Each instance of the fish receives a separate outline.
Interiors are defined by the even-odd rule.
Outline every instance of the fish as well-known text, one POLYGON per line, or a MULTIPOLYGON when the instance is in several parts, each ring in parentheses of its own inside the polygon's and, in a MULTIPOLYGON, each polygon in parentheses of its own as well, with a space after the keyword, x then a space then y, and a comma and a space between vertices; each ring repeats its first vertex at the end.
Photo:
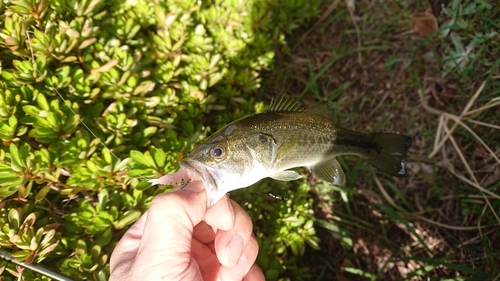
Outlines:
POLYGON ((282 96, 272 100, 267 111, 250 115, 234 121, 220 129, 198 145, 183 159, 179 161, 181 171, 150 180, 151 184, 172 184, 186 182, 186 180, 202 180, 208 196, 207 203, 208 208, 218 202, 226 193, 238 189, 248 187, 267 177, 277 180, 288 181, 300 179, 302 176, 293 169, 299 167, 306 167, 322 180, 338 186, 345 186, 345 174, 336 157, 347 155, 353 155, 361 157, 374 167, 392 176, 403 177, 407 175, 406 155, 413 138, 402 134, 390 133, 363 133, 339 127, 331 120, 331 112, 326 103, 307 109, 294 100, 282 96))

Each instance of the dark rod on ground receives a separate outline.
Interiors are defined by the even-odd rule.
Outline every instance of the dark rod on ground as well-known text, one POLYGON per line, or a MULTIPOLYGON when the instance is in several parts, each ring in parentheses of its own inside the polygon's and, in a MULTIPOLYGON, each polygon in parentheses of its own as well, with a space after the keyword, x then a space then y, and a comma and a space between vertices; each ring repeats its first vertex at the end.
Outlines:
POLYGON ((74 281, 74 280, 68 277, 61 274, 48 269, 37 264, 31 263, 27 263, 20 261, 16 260, 12 255, 3 251, 0 251, 0 258, 2 258, 15 264, 23 267, 38 273, 55 280, 64 281, 74 281))

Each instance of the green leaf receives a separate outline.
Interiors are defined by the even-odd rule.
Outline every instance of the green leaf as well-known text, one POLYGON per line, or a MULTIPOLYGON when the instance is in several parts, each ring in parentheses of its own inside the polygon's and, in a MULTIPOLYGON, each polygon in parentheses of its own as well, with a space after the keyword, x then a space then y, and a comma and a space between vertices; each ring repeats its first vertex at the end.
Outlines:
POLYGON ((116 164, 114 168, 114 171, 121 171, 125 169, 126 169, 128 164, 131 160, 130 158, 127 158, 117 163, 116 164))
POLYGON ((59 129, 55 129, 55 128, 59 128, 61 124, 61 120, 58 115, 58 114, 52 112, 48 112, 48 113, 44 120, 46 120, 48 123, 48 127, 50 128, 54 128, 54 131, 59 131, 59 129))
POLYGON ((13 130, 15 130, 17 126, 18 122, 16 117, 13 115, 11 116, 10 116, 8 121, 11 128, 12 126, 13 130))
POLYGON ((267 270, 265 274, 266 278, 266 280, 277 280, 279 276, 279 271, 275 269, 269 269, 271 270, 267 270))
POLYGON ((30 254, 30 252, 26 251, 18 251, 16 252, 15 252, 11 254, 16 260, 21 261, 25 260, 30 254))
POLYGON ((10 170, 8 171, 0 171, 0 184, 10 183, 14 180, 19 178, 19 174, 17 172, 10 170))
POLYGON ((10 209, 8 213, 9 225, 11 228, 17 231, 20 225, 21 215, 18 209, 10 209))
POLYGON ((26 105, 22 107, 24 108, 23 109, 26 114, 34 116, 39 116, 41 111, 38 107, 31 105, 26 105))
POLYGON ((152 148, 151 151, 151 153, 157 168, 160 169, 164 167, 165 165, 166 156, 163 150, 154 148, 152 148))
POLYGON ((113 159, 113 158, 110 151, 107 147, 106 147, 102 149, 102 155, 106 163, 111 164, 113 159))
POLYGON ((102 247, 108 245, 113 237, 112 228, 110 227, 103 232, 99 235, 95 241, 96 244, 102 246, 102 247))
POLYGON ((122 229, 128 226, 138 220, 142 214, 139 211, 135 210, 130 210, 126 212, 125 212, 119 220, 119 221, 114 224, 115 228, 118 229, 122 229))
POLYGON ((149 152, 144 153, 144 154, 138 151, 134 150, 133 149, 130 153, 131 158, 137 163, 145 167, 155 168, 156 167, 152 157, 150 156, 149 152))
POLYGON ((15 144, 11 144, 9 147, 10 154, 12 159, 12 169, 18 172, 19 172, 25 168, 26 168, 26 164, 24 160, 22 159, 17 146, 15 144))
POLYGON ((43 110, 50 111, 50 107, 47 101, 47 100, 43 94, 39 93, 37 96, 37 102, 39 107, 43 110))
POLYGON ((134 188, 141 191, 143 191, 148 189, 153 186, 150 184, 152 183, 148 183, 150 182, 144 180, 144 181, 139 182, 139 184, 134 188))
POLYGON ((50 185, 46 185, 36 194, 35 198, 35 202, 37 202, 43 200, 47 194, 50 190, 50 185))
POLYGON ((6 71, 2 71, 1 74, 1 75, 6 81, 10 81, 15 79, 14 75, 13 75, 10 73, 6 71))
POLYGON ((86 165, 88 170, 95 174, 97 174, 99 171, 95 163, 89 160, 90 161, 86 161, 86 165))
POLYGON ((99 244, 92 247, 91 252, 91 257, 95 264, 97 260, 98 261, 100 255, 101 255, 102 248, 99 244))
POLYGON ((7 124, 3 121, 0 121, 0 139, 4 140, 8 140, 8 141, 12 140, 14 136, 15 128, 7 124))
POLYGON ((109 193, 106 189, 102 189, 98 194, 98 201, 101 205, 101 206, 105 207, 109 199, 109 193))
POLYGON ((29 196, 30 195, 33 184, 33 181, 29 181, 28 183, 24 185, 19 187, 18 192, 19 197, 21 198, 25 198, 29 196))

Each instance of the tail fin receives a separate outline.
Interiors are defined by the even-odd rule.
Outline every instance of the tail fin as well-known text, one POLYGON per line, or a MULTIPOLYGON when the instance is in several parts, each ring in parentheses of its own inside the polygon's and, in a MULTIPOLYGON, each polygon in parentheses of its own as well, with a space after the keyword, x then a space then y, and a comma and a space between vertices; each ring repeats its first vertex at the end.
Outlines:
POLYGON ((381 133, 372 133, 372 137, 376 145, 373 149, 369 151, 367 161, 372 165, 384 172, 394 176, 402 177, 407 175, 406 160, 406 154, 412 142, 412 138, 401 134, 381 133))

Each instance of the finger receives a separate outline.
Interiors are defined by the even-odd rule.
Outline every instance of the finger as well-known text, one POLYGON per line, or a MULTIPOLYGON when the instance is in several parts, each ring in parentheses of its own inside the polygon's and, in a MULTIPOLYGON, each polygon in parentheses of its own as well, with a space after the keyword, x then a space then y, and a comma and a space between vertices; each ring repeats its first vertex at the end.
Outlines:
POLYGON ((212 227, 208 225, 205 221, 201 221, 198 225, 195 226, 193 233, 193 239, 205 244, 207 244, 214 241, 215 237, 215 233, 212 227))
MULTIPOLYGON (((258 244, 255 238, 252 235, 252 237, 246 246, 244 250, 242 255, 235 266, 230 268, 221 265, 219 270, 219 274, 221 281, 229 281, 242 280, 246 276, 247 276, 251 269, 252 269, 258 254, 258 244)), ((256 273, 254 268, 252 274, 256 274, 256 273)))
POLYGON ((216 229, 227 230, 231 230, 234 226, 235 220, 234 209, 232 205, 231 201, 228 196, 224 196, 221 200, 217 202, 217 203, 207 210, 205 217, 205 221, 211 226, 216 229))
POLYGON ((200 273, 204 280, 216 280, 218 274, 218 270, 220 265, 219 261, 217 259, 215 254, 209 246, 196 240, 193 240, 191 255, 198 265, 199 267, 200 273))
MULTIPOLYGON (((229 267, 234 267, 238 262, 248 242, 251 238, 253 225, 249 216, 237 203, 232 200, 229 200, 234 210, 234 227, 226 231, 219 230, 216 234, 214 244, 218 258, 222 265, 229 267)), ((206 221, 210 225, 216 223, 212 221, 206 221)))
MULTIPOLYGON (((203 184, 199 181, 194 181, 186 186, 182 189, 178 189, 166 194, 161 194, 155 197, 151 203, 148 214, 143 233, 141 243, 137 252, 136 261, 144 261, 134 263, 131 269, 140 277, 142 273, 148 276, 160 276, 165 277, 165 267, 174 268, 180 272, 186 272, 188 269, 196 272, 198 269, 196 264, 190 262, 191 258, 190 254, 193 228, 201 221, 205 214, 207 198, 203 184), (162 241, 167 241, 167 243, 159 243, 162 241)), ((167 272, 175 276, 176 272, 167 272)))
POLYGON ((246 276, 243 279, 243 281, 263 281, 265 280, 265 276, 262 270, 255 264, 253 264, 246 276))
POLYGON ((234 225, 234 210, 229 200, 228 196, 224 196, 223 198, 210 208, 206 212, 205 216, 204 221, 200 222, 195 228, 193 234, 193 238, 203 243, 213 242, 215 238, 215 233, 218 229, 227 230, 231 229, 234 225), (210 226, 205 222, 210 222, 210 226))
POLYGON ((129 268, 135 257, 137 253, 139 244, 142 237, 144 227, 146 223, 147 217, 148 212, 146 211, 140 218, 137 222, 136 222, 128 229, 114 249, 111 256, 110 261, 110 272, 112 273, 116 270, 119 272, 126 272, 129 270, 120 270, 120 268, 129 268))

